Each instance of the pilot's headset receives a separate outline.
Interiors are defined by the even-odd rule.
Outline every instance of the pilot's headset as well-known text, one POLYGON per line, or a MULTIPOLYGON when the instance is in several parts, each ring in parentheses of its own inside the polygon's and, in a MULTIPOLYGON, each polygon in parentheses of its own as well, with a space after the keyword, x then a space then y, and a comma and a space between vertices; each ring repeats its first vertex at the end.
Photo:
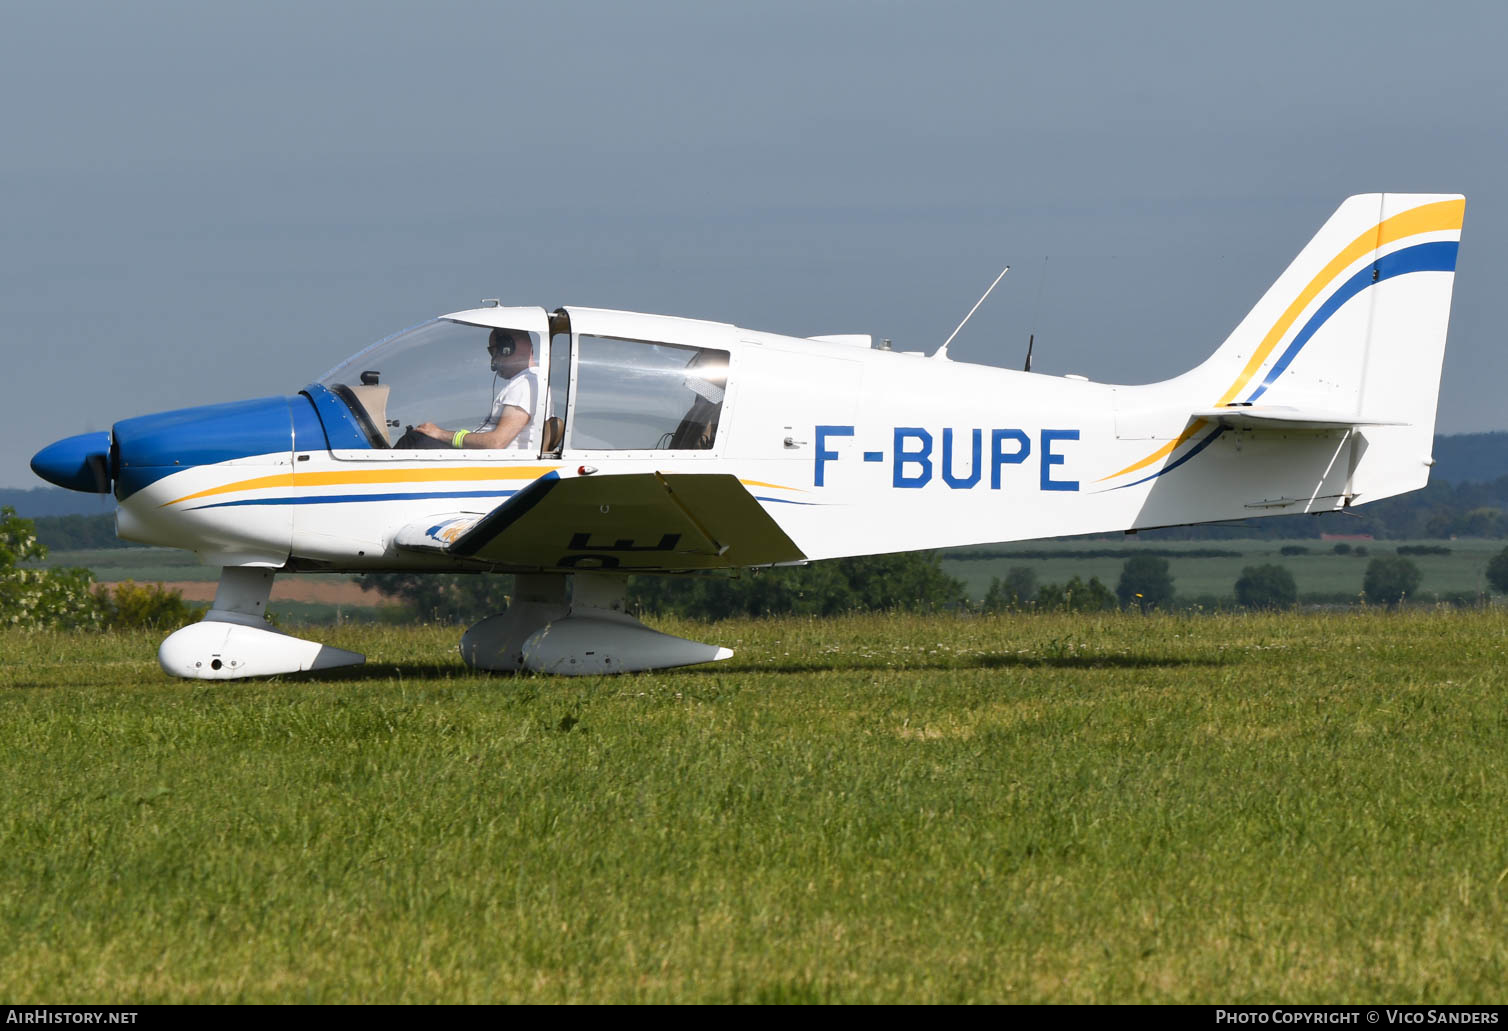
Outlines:
POLYGON ((516 339, 510 331, 499 328, 494 328, 489 335, 488 350, 491 357, 490 366, 492 371, 499 375, 503 375, 500 363, 513 355, 517 347, 516 339))

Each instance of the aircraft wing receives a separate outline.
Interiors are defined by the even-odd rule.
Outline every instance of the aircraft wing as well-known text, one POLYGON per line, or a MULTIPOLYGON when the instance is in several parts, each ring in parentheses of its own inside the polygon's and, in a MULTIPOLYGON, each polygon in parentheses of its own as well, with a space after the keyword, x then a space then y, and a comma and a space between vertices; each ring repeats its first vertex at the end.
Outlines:
POLYGON ((1346 430, 1368 426, 1404 425, 1402 423, 1360 418, 1350 414, 1278 405, 1251 405, 1247 406, 1229 406, 1192 412, 1191 418, 1200 419, 1234 429, 1274 429, 1346 430))
POLYGON ((802 561, 806 557, 734 475, 659 472, 562 478, 552 472, 538 479, 485 515, 465 514, 433 518, 403 528, 396 539, 400 549, 434 551, 508 566, 589 570, 612 569, 641 572, 685 571, 802 561))

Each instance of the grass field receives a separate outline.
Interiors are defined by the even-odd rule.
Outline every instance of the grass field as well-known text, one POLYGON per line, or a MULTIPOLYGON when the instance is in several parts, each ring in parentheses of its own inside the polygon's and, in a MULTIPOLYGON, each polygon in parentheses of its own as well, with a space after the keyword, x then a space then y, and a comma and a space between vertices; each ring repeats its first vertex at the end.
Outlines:
POLYGON ((0 635, 0 997, 29 1001, 1179 1001, 1500 1001, 1508 974, 1508 712, 1503 695, 1508 622, 1499 612, 1353 612, 1278 616, 951 618, 862 617, 667 627, 740 649, 730 662, 680 672, 578 680, 476 676, 457 663, 454 630, 338 627, 320 637, 370 654, 370 666, 334 675, 215 685, 167 680, 153 662, 156 636, 0 635))
POLYGON ((1013 552, 1010 558, 960 559, 943 552, 942 569, 965 582, 970 598, 982 599, 993 577, 1003 577, 1012 566, 1031 567, 1039 584, 1064 583, 1074 576, 1096 576, 1113 589, 1120 575, 1125 558, 1091 557, 1059 557, 1057 553, 1111 549, 1136 549, 1187 551, 1211 549, 1241 552, 1240 557, 1168 558, 1179 597, 1206 595, 1232 597, 1234 584, 1246 566, 1273 563, 1286 567, 1293 574, 1299 594, 1360 595, 1367 564, 1372 557, 1394 555, 1399 545, 1420 544, 1449 547, 1452 554, 1409 556, 1421 571, 1420 601, 1451 592, 1487 592, 1485 568, 1489 560, 1504 549, 1505 541, 1492 539, 1364 542, 1367 555, 1335 555, 1332 542, 1313 540, 1280 540, 1138 541, 1134 537, 1123 540, 1037 541, 964 550, 1013 552), (1309 555, 1283 556, 1279 549, 1293 544, 1310 548, 1309 555), (1054 557, 1035 557, 1043 553, 1054 553, 1054 557))

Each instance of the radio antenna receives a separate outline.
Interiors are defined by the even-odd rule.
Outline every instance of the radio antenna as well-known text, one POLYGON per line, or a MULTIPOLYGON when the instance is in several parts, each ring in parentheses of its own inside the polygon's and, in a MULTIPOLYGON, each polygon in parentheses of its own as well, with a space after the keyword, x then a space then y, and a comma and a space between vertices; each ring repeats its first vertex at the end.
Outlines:
POLYGON ((1048 256, 1044 255, 1042 271, 1039 281, 1039 287, 1033 308, 1032 325, 1024 367, 1024 372, 1031 372, 1034 341, 1034 336, 1040 312, 1041 301, 1047 272, 1048 256))
POLYGON ((946 359, 948 346, 967 322, 983 303, 1005 275, 1010 270, 1010 266, 1006 265, 969 312, 932 357, 939 359, 946 359))

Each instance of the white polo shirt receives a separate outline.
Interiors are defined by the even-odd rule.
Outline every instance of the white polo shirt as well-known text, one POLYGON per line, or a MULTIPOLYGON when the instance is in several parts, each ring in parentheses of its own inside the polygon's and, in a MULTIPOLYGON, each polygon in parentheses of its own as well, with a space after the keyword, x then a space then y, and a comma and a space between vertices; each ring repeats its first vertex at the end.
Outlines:
POLYGON ((504 407, 510 406, 519 408, 530 414, 529 421, 509 445, 507 449, 531 449, 535 447, 535 429, 539 387, 539 381, 536 367, 531 366, 507 380, 503 389, 496 397, 487 421, 478 428, 478 432, 488 432, 496 428, 502 416, 504 407))

